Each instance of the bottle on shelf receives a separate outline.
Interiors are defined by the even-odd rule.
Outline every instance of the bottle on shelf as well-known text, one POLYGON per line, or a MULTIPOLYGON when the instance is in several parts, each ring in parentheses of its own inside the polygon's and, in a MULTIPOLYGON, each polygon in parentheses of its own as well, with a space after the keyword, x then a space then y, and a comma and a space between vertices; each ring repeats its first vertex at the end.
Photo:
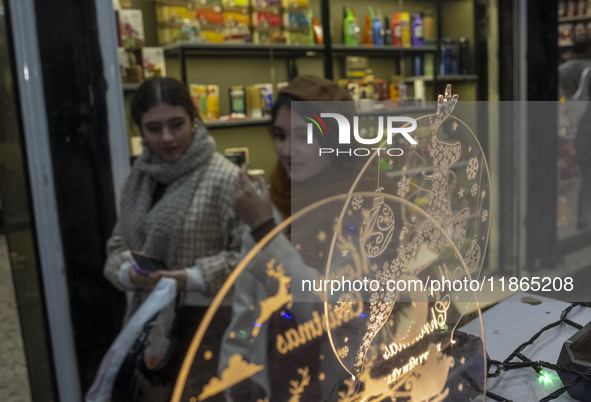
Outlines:
POLYGON ((374 45, 383 45, 384 43, 384 31, 382 27, 381 20, 381 13, 378 9, 378 14, 373 16, 373 41, 374 45))
POLYGON ((357 36, 358 28, 356 19, 351 9, 347 8, 347 14, 344 20, 344 39, 345 45, 350 46, 357 46, 358 44, 357 36))
POLYGON ((461 74, 469 74, 469 43, 468 39, 464 37, 459 37, 459 61, 458 72, 461 74))
POLYGON ((412 43, 411 38, 410 13, 406 12, 399 13, 400 17, 401 33, 401 37, 402 47, 411 47, 412 43))
POLYGON ((423 26, 423 22, 420 13, 415 13, 413 22, 412 27, 412 47, 419 47, 424 45, 423 26))
POLYGON ((363 44, 366 45, 373 45, 374 41, 373 38, 373 34, 372 19, 370 15, 366 13, 365 18, 364 30, 363 39, 363 44))
POLYGON ((424 12, 423 18, 423 31, 424 43, 427 45, 437 45, 437 39, 434 14, 432 10, 428 10, 424 12))
POLYGON ((385 16, 384 19, 384 45, 391 45, 392 43, 392 31, 390 25, 389 20, 387 16, 385 16))
POLYGON ((396 12, 395 12, 393 16, 391 27, 392 37, 392 45, 397 46, 402 46, 402 28, 400 22, 400 13, 396 12))

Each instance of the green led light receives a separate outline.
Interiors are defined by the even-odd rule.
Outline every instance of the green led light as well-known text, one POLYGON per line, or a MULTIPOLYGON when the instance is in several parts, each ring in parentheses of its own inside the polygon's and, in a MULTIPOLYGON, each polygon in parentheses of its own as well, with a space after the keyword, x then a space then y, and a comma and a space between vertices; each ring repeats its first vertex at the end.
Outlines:
POLYGON ((552 382, 552 380, 550 374, 545 370, 541 370, 539 373, 538 378, 538 382, 544 385, 551 384, 552 382))
POLYGON ((446 324, 445 322, 441 322, 439 325, 441 330, 445 330, 446 328, 446 324))

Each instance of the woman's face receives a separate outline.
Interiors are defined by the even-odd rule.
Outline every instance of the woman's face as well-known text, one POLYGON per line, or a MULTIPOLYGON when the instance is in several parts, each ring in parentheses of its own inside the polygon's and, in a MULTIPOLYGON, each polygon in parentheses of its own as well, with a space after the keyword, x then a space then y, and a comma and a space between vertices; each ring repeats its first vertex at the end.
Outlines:
POLYGON ((319 151, 320 145, 314 136, 314 142, 311 144, 307 144, 307 129, 306 122, 299 114, 293 114, 294 121, 292 123, 292 114, 289 108, 287 106, 279 108, 272 130, 275 148, 279 160, 293 182, 300 183, 305 182, 319 175, 329 166, 330 162, 329 157, 319 157, 319 151))
POLYGON ((141 132, 149 148, 164 161, 169 162, 176 162, 183 156, 191 144, 193 132, 189 114, 182 106, 175 106, 161 102, 146 111, 142 116, 141 121, 141 132))

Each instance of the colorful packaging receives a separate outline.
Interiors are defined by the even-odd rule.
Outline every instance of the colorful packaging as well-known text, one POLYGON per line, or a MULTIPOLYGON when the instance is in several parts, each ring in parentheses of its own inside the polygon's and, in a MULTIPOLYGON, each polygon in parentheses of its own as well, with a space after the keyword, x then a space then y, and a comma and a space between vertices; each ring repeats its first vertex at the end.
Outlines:
POLYGON ((223 22, 226 23, 233 21, 237 24, 242 24, 248 26, 249 26, 251 21, 250 16, 246 8, 246 12, 236 11, 223 11, 223 22))
POLYGON ((143 18, 142 11, 135 9, 123 9, 118 11, 120 42, 123 43, 129 38, 133 38, 139 43, 136 43, 136 47, 141 47, 145 39, 144 33, 143 18))
POLYGON ((309 0, 281 0, 281 7, 286 8, 306 8, 310 6, 309 0))
POLYGON ((229 7, 249 7, 250 5, 250 1, 248 0, 222 0, 222 4, 224 8, 229 7))
POLYGON ((218 120, 220 116, 219 105, 219 85, 207 85, 207 111, 206 115, 208 120, 218 120))
POLYGON ((280 5, 280 1, 278 0, 253 0, 252 3, 253 3, 253 7, 258 8, 277 7, 281 6, 280 5))
POLYGON ((221 7, 215 7, 211 8, 197 8, 195 12, 196 18, 199 22, 202 28, 202 29, 206 26, 210 24, 216 25, 221 25, 223 22, 223 13, 221 7))
POLYGON ((149 79, 155 76, 166 76, 166 70, 164 54, 162 47, 145 47, 141 49, 142 54, 143 72, 145 80, 149 79))
POLYGON ((244 86, 232 86, 229 88, 230 102, 230 114, 246 114, 246 94, 244 86))
POLYGON ((156 9, 156 15, 158 24, 175 25, 179 25, 179 22, 185 19, 196 19, 194 11, 182 6, 173 6, 161 5, 157 4, 156 9))
POLYGON ((401 29, 401 37, 402 47, 411 47, 411 28, 410 13, 406 12, 399 13, 401 29))
POLYGON ((260 102, 263 116, 270 116, 273 105, 273 85, 269 83, 261 84, 256 85, 260 88, 261 104, 260 102))
POLYGON ((247 113, 248 117, 253 118, 261 118, 262 116, 260 89, 257 85, 246 86, 246 105, 247 113))
POLYGON ((190 84, 190 94, 194 105, 201 119, 206 120, 207 116, 207 87, 204 85, 190 84))

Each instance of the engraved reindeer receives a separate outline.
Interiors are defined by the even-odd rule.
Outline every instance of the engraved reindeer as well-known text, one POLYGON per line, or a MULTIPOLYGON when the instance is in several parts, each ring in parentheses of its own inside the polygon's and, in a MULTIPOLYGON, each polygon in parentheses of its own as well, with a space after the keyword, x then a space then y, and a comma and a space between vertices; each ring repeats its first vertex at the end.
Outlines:
POLYGON ((252 332, 252 336, 257 336, 260 330, 261 325, 270 318, 272 314, 286 304, 290 307, 292 303, 292 297, 289 288, 291 280, 291 276, 286 276, 283 264, 279 264, 275 270, 276 259, 272 259, 267 262, 267 267, 266 272, 269 277, 275 278, 279 284, 279 288, 276 294, 267 298, 264 300, 259 302, 260 306, 260 312, 259 316, 256 320, 252 332))

